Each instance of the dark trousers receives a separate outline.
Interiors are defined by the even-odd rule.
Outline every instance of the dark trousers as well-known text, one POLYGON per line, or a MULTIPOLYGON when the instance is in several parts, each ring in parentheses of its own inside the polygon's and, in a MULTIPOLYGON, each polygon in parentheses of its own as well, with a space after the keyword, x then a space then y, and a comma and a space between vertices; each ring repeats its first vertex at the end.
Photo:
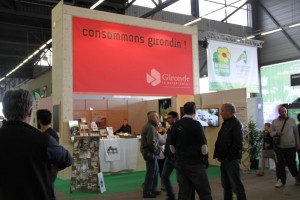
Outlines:
POLYGON ((56 198, 54 190, 54 183, 56 179, 57 175, 57 172, 50 172, 50 183, 51 181, 50 190, 50 199, 52 200, 56 200, 56 198))
POLYGON ((165 158, 163 159, 159 159, 157 160, 159 169, 159 174, 161 178, 162 174, 164 163, 166 159, 165 158))
POLYGON ((170 177, 172 173, 175 168, 175 160, 172 160, 168 158, 167 157, 164 163, 163 169, 161 177, 165 185, 165 189, 168 197, 168 199, 175 199, 175 195, 173 187, 172 188, 170 177))
POLYGON ((298 158, 298 171, 300 174, 300 150, 297 150, 298 158))
POLYGON ((146 174, 144 184, 144 189, 143 194, 145 195, 150 194, 155 190, 157 186, 158 172, 158 167, 157 160, 156 158, 152 160, 146 160, 146 174))
POLYGON ((235 160, 229 161, 225 159, 221 161, 221 180, 222 186, 224 189, 224 200, 232 200, 233 198, 233 192, 237 195, 237 199, 240 200, 246 200, 246 196, 244 187, 242 181, 241 183, 240 160, 235 160))
POLYGON ((297 177, 298 175, 298 170, 296 164, 296 148, 283 148, 275 147, 275 153, 276 169, 276 173, 277 179, 281 179, 281 181, 284 185, 286 182, 286 177, 285 166, 287 165, 289 169, 289 170, 293 177, 297 177))
POLYGON ((200 200, 210 200, 212 199, 211 194, 211 190, 206 171, 206 167, 205 164, 189 165, 184 165, 178 164, 177 167, 178 173, 179 187, 180 191, 179 200, 186 200, 191 199, 195 190, 196 190, 200 200))

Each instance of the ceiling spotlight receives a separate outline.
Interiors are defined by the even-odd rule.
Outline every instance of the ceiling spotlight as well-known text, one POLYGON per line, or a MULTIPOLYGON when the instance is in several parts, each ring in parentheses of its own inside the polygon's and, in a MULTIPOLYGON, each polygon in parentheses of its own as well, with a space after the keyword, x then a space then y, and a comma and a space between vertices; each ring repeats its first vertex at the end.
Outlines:
POLYGON ((202 47, 206 49, 207 48, 209 43, 208 42, 206 38, 204 40, 200 40, 199 43, 202 47))

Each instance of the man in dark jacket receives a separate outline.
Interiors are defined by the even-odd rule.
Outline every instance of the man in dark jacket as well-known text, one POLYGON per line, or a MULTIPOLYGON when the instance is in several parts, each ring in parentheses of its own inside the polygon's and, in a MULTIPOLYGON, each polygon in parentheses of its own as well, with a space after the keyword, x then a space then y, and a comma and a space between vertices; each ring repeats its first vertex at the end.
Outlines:
POLYGON ((121 132, 122 133, 131 133, 131 127, 128 123, 128 120, 126 119, 123 120, 123 125, 117 130, 113 133, 116 135, 116 134, 121 132))
POLYGON ((160 152, 159 141, 159 140, 156 128, 155 128, 159 122, 158 112, 154 111, 149 111, 147 114, 148 121, 144 126, 141 135, 141 143, 140 150, 146 163, 146 174, 144 183, 143 194, 143 198, 155 198, 157 194, 158 195, 161 194, 157 191, 156 191, 158 175, 158 166, 157 159, 160 152))
POLYGON ((61 170, 72 164, 72 158, 66 149, 61 146, 59 146, 55 139, 46 134, 41 134, 39 130, 29 125, 29 122, 32 114, 33 98, 32 94, 28 90, 18 89, 5 92, 3 99, 3 112, 8 121, 0 130, 0 199, 3 200, 19 199, 26 200, 50 200, 49 192, 50 188, 49 173, 51 164, 57 166, 55 167, 61 170))
POLYGON ((162 178, 165 185, 166 192, 168 197, 167 200, 175 200, 175 193, 173 188, 171 184, 170 177, 172 173, 175 168, 175 158, 174 154, 170 151, 171 133, 171 129, 173 124, 178 121, 178 113, 174 111, 172 111, 168 113, 167 121, 170 125, 170 126, 167 131, 167 137, 164 151, 166 159, 164 163, 162 175, 162 178))
MULTIPOLYGON (((57 132, 52 128, 51 123, 52 119, 52 115, 50 111, 46 109, 39 109, 36 114, 37 114, 37 117, 38 127, 42 133, 48 134, 50 136, 54 138, 57 142, 59 145, 59 138, 57 132)), ((55 170, 51 170, 50 175, 50 183, 51 181, 50 189, 50 199, 52 200, 56 200, 55 192, 54 191, 54 183, 56 179, 57 175, 58 172, 55 170)))
POLYGON ((180 191, 179 200, 187 200, 191 198, 195 189, 198 195, 200 200, 211 200, 211 190, 206 171, 208 155, 208 150, 207 143, 203 128, 200 123, 194 119, 196 108, 194 102, 188 102, 184 104, 184 116, 178 121, 174 124, 171 130, 171 145, 175 148, 176 152, 177 172, 178 172, 179 188, 180 191))
POLYGON ((240 160, 242 156, 243 138, 243 127, 241 123, 235 116, 236 109, 234 105, 230 103, 224 103, 221 108, 221 115, 224 121, 220 130, 218 136, 217 140, 215 144, 214 158, 219 160, 221 163, 221 178, 222 186, 224 189, 224 200, 232 200, 233 192, 237 195, 237 200, 246 200, 246 196, 244 187, 241 181, 240 174, 240 160))

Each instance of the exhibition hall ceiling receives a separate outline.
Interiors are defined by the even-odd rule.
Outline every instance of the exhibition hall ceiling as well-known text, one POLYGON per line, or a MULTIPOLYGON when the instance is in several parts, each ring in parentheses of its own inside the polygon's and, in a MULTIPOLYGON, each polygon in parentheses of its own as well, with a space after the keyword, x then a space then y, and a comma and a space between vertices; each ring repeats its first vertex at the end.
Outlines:
MULTIPOLYGON (((38 77, 51 69, 51 58, 48 57, 49 52, 41 51, 34 54, 41 46, 48 42, 47 47, 42 49, 51 49, 52 43, 48 41, 51 39, 51 10, 61 1, 57 0, 0 0, 0 25, 1 29, 0 34, 0 98, 6 90, 17 87, 23 84, 27 81, 38 77), (21 64, 23 65, 11 74, 9 73, 21 64), (32 55, 31 59, 27 60, 25 59, 32 55)), ((240 0, 241 2, 251 4, 251 9, 255 20, 247 19, 252 22, 253 34, 276 29, 280 27, 283 31, 257 38, 264 41, 264 48, 259 51, 260 63, 266 65, 288 60, 299 59, 300 46, 299 42, 300 33, 299 35, 300 26, 292 28, 288 28, 289 26, 300 22, 300 5, 299 1, 293 0, 280 1, 268 0, 240 0)), ((146 18, 154 14, 159 12, 164 8, 169 8, 174 4, 180 1, 184 1, 191 3, 200 2, 198 6, 191 6, 191 10, 208 4, 213 2, 225 7, 221 2, 230 3, 239 1, 217 0, 124 0, 105 0, 94 9, 113 13, 124 14, 128 11, 134 8, 133 3, 141 1, 147 1, 158 4, 153 8, 146 10, 142 9, 137 12, 139 14, 133 16, 146 18)), ((201 61, 199 64, 200 74, 207 76, 206 49, 207 45, 199 44, 199 57, 201 61)), ((64 4, 78 7, 89 8, 99 0, 63 0, 64 4)), ((238 12, 239 6, 231 8, 232 13, 228 11, 228 18, 238 12)), ((215 24, 210 21, 201 20, 208 31, 212 29, 206 27, 210 24, 215 24)), ((187 19, 194 19, 195 16, 183 16, 184 21, 187 19)), ((161 21, 164 17, 167 23, 168 15, 161 17, 161 21)), ((226 30, 225 25, 218 28, 226 30)), ((230 29, 228 34, 234 35, 230 29)), ((215 28, 214 26, 213 31, 217 32, 215 28)), ((218 32, 223 33, 220 29, 218 32)))

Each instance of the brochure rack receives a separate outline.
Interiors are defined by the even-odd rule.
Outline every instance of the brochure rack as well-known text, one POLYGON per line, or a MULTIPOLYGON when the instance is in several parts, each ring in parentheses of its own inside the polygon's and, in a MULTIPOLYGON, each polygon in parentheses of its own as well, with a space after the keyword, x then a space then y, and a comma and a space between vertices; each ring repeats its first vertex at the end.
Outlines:
POLYGON ((99 134, 94 133, 93 131, 92 135, 87 123, 79 123, 79 129, 80 135, 74 136, 73 151, 73 158, 74 158, 72 167, 71 178, 70 192, 77 191, 82 191, 99 192, 99 183, 98 174, 101 170, 100 171, 99 148, 99 134))

